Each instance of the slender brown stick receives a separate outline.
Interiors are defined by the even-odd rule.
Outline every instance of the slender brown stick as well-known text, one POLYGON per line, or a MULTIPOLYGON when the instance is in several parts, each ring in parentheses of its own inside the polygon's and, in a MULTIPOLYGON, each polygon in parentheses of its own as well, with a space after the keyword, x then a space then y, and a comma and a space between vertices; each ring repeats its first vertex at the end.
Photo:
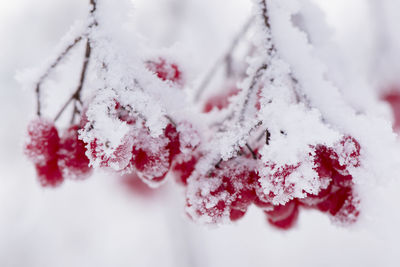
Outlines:
POLYGON ((257 159, 257 156, 253 149, 250 147, 250 144, 249 146, 247 142, 246 145, 246 146, 248 150, 249 150, 252 155, 253 159, 257 159))
POLYGON ((38 116, 41 116, 41 105, 40 100, 41 90, 41 86, 45 79, 49 76, 51 72, 65 57, 71 50, 74 47, 82 40, 82 36, 79 36, 74 39, 72 43, 67 46, 58 56, 54 61, 46 70, 42 76, 41 76, 36 84, 35 93, 36 93, 37 103, 37 112, 36 112, 38 116))
MULTIPOLYGON (((55 117, 53 121, 57 121, 69 104, 74 100, 81 102, 80 101, 81 91, 83 87, 85 80, 89 62, 91 51, 90 42, 88 38, 87 37, 86 44, 85 55, 81 72, 79 83, 75 91, 66 102, 59 111, 55 117)), ((76 111, 74 107, 74 114, 75 112, 76 111)))
POLYGON ((232 55, 239 43, 241 39, 246 33, 250 27, 255 17, 251 17, 244 25, 238 34, 236 35, 228 49, 223 56, 219 58, 209 70, 200 84, 196 91, 196 95, 195 96, 194 101, 197 102, 199 101, 204 91, 213 78, 216 73, 218 69, 223 63, 227 64, 227 73, 229 76, 232 70, 231 64, 232 60, 232 55))
MULTIPOLYGON (((67 46, 58 56, 50 66, 46 70, 42 76, 41 76, 36 84, 35 89, 37 105, 37 110, 36 112, 39 117, 41 116, 41 85, 50 74, 53 69, 62 61, 71 50, 73 48, 80 42, 87 33, 79 36, 74 39, 72 43, 67 46)), ((92 7, 89 14, 93 15, 97 8, 96 0, 90 0, 90 4, 92 7)), ((72 100, 77 98, 73 95, 62 108, 61 113, 57 113, 56 120, 58 118, 72 100)), ((84 63, 84 70, 81 76, 80 86, 82 86, 85 78, 87 63, 84 63)), ((95 19, 94 22, 87 27, 90 28, 98 24, 95 19)), ((81 88, 76 91, 79 100, 80 94, 81 88)), ((90 46, 89 48, 89 52, 86 48, 86 53, 90 53, 90 46)), ((88 47, 88 42, 86 46, 88 47)), ((85 58, 86 61, 86 55, 85 58)))

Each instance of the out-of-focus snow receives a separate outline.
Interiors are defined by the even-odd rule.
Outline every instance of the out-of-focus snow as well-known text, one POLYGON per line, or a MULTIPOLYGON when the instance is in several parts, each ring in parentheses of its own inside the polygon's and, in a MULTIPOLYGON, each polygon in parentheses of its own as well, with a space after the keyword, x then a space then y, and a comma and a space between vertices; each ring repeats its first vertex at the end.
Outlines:
MULTIPOLYGON (((66 33, 76 19, 85 18, 88 3, 80 0, 59 1, 41 0, 34 1, 18 0, 0 2, 0 129, 0 266, 224 266, 399 266, 400 211, 396 208, 400 198, 400 183, 397 177, 385 184, 366 184, 364 190, 372 194, 363 198, 366 209, 361 223, 351 228, 339 228, 332 225, 328 217, 317 212, 309 211, 302 212, 298 226, 293 230, 283 233, 269 227, 261 211, 251 208, 244 219, 235 224, 212 229, 191 223, 183 213, 184 202, 182 189, 171 180, 150 200, 136 198, 122 188, 112 175, 104 173, 96 174, 83 182, 69 181, 58 189, 52 190, 42 189, 36 180, 33 165, 22 155, 22 144, 25 128, 34 111, 34 97, 31 91, 23 91, 13 78, 16 71, 39 64, 49 56, 62 36, 66 33)), ((188 53, 194 55, 191 75, 204 72, 224 50, 250 13, 250 1, 210 0, 159 0, 155 1, 137 0, 133 16, 137 15, 135 26, 145 38, 152 40, 151 46, 171 45, 179 41, 183 47, 191 47, 188 53), (164 29, 163 19, 175 20, 175 29, 164 29), (181 15, 191 17, 190 24, 182 25, 179 20, 181 15)), ((357 59, 362 58, 365 40, 371 42, 371 33, 359 23, 367 16, 367 8, 362 0, 332 1, 318 0, 319 4, 328 12, 328 20, 337 31, 335 37, 343 46, 350 47, 348 52, 357 59), (345 46, 348 42, 356 42, 350 46, 345 46), (354 37, 356 31, 361 38, 354 37)), ((45 93, 56 103, 61 103, 76 83, 68 80, 59 83, 61 70, 53 74, 46 89, 54 85, 54 89, 45 93)), ((70 59, 82 57, 82 47, 77 47, 70 59)), ((80 69, 71 60, 65 68, 69 70, 80 69)), ((48 113, 55 114, 49 106, 48 113)))

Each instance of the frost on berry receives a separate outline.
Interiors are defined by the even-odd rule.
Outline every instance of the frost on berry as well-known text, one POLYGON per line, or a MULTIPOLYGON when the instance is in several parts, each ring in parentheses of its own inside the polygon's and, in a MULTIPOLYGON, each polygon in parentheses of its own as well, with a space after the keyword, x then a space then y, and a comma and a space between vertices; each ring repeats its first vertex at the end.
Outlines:
POLYGON ((47 161, 52 160, 56 158, 58 153, 60 140, 57 129, 52 121, 42 118, 36 118, 29 123, 28 128, 28 132, 27 139, 25 145, 25 153, 29 159, 33 161, 34 163, 43 165, 47 161))
POLYGON ((360 207, 360 199, 353 193, 355 192, 350 192, 344 202, 342 206, 339 210, 332 218, 333 221, 338 224, 345 225, 351 224, 356 222, 360 214, 359 205, 360 207))
POLYGON ((124 122, 125 122, 129 125, 131 125, 135 123, 137 119, 136 118, 135 116, 131 115, 130 111, 125 107, 121 105, 117 100, 115 103, 115 110, 117 114, 118 119, 124 122))
POLYGON ((198 160, 198 156, 194 155, 190 155, 180 154, 175 160, 172 167, 172 171, 176 178, 178 182, 184 185, 187 185, 187 180, 191 175, 195 169, 198 160))
POLYGON ((63 176, 59 167, 59 159, 60 139, 54 123, 46 119, 40 118, 36 118, 28 124, 28 137, 25 146, 25 153, 28 157, 35 165, 38 178, 42 186, 55 187, 59 185, 63 182, 63 176))
POLYGON ((152 186, 155 186, 164 180, 170 166, 170 152, 168 146, 170 142, 167 136, 162 135, 155 137, 150 136, 146 129, 138 129, 134 136, 133 141, 132 157, 131 162, 138 172, 138 175, 147 183, 152 186))
POLYGON ((132 156, 132 150, 133 138, 131 133, 129 131, 124 137, 119 145, 110 153, 106 153, 108 147, 108 143, 102 143, 96 138, 86 145, 87 151, 86 155, 89 157, 91 164, 97 167, 108 167, 113 169, 117 171, 121 171, 128 167, 132 156))
POLYGON ((70 127, 62 134, 60 142, 59 159, 59 165, 63 173, 64 177, 71 178, 84 178, 88 176, 91 172, 91 168, 89 166, 89 160, 86 155, 86 150, 85 143, 79 139, 79 135, 78 132, 80 128, 77 124, 70 127))
POLYGON ((180 152, 180 135, 177 131, 176 127, 169 123, 166 128, 164 132, 164 134, 168 139, 169 141, 167 145, 167 149, 169 152, 169 161, 170 165, 172 161, 180 152))
POLYGON ((338 154, 339 162, 340 166, 345 167, 359 167, 360 165, 360 150, 361 148, 359 143, 354 137, 350 136, 344 136, 336 147, 336 153, 338 154))
POLYGON ((187 197, 187 213, 195 220, 207 223, 218 223, 241 218, 247 210, 248 206, 252 203, 256 196, 254 186, 259 176, 254 172, 254 161, 243 159, 233 159, 220 163, 217 167, 205 175, 199 174, 195 174, 188 180, 187 197))
POLYGON ((323 188, 327 186, 327 179, 320 179, 313 167, 310 157, 310 159, 298 163, 294 165, 287 165, 279 166, 275 163, 267 162, 263 167, 264 174, 260 180, 262 190, 257 191, 260 199, 265 202, 271 202, 275 205, 280 204, 282 205, 295 198, 302 198, 308 194, 316 194, 323 188))
POLYGON ((173 63, 167 62, 167 60, 161 57, 159 57, 159 58, 155 60, 151 60, 146 62, 146 67, 157 75, 157 77, 164 81, 169 81, 179 85, 183 85, 183 80, 182 73, 177 64, 173 63))
POLYGON ((187 121, 182 121, 178 123, 177 128, 178 133, 179 131, 179 136, 180 152, 184 154, 190 153, 194 151, 199 145, 201 141, 199 133, 191 123, 187 121))

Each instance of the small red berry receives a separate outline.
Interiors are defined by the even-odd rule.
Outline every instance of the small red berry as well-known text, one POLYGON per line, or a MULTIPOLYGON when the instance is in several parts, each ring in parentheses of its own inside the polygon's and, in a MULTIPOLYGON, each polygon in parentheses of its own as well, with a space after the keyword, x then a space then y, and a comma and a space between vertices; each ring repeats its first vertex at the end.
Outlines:
POLYGON ((56 158, 41 164, 42 163, 36 164, 36 169, 39 181, 43 187, 56 187, 60 185, 63 181, 64 180, 61 171, 59 167, 57 158, 56 158))
POLYGON ((135 195, 148 198, 152 196, 156 191, 157 189, 150 188, 147 184, 142 181, 136 172, 131 172, 133 173, 126 174, 122 176, 122 180, 121 181, 124 186, 131 192, 135 195))
POLYGON ((205 113, 207 113, 215 109, 221 110, 227 108, 230 102, 229 101, 230 98, 238 94, 240 90, 236 87, 232 87, 220 93, 212 96, 207 100, 204 106, 203 111, 205 113))
POLYGON ((274 226, 283 230, 286 230, 292 228, 295 224, 297 220, 299 212, 299 209, 298 204, 296 200, 293 200, 286 203, 283 205, 274 206, 272 210, 268 211, 264 211, 267 217, 269 223, 274 226))
POLYGON ((179 85, 182 85, 183 81, 182 73, 177 64, 175 63, 170 63, 165 60, 165 59, 160 57, 156 60, 148 61, 146 63, 147 68, 151 71, 155 73, 158 77, 159 78, 164 81, 170 81, 179 85))
POLYGON ((56 127, 52 121, 41 118, 37 118, 29 123, 28 128, 28 139, 25 145, 25 154, 34 162, 42 165, 47 161, 55 159, 57 155, 59 149, 59 145, 60 139, 56 127))
POLYGON ((327 198, 323 201, 317 204, 317 206, 320 211, 327 212, 334 216, 343 206, 346 200, 350 197, 351 193, 351 188, 341 188, 333 185, 332 190, 327 198))
POLYGON ((168 142, 167 148, 169 152, 169 162, 171 163, 174 158, 180 153, 180 145, 179 134, 174 126, 170 123, 169 123, 166 128, 164 132, 164 134, 169 140, 169 144, 168 142))
POLYGON ((187 158, 184 158, 184 156, 180 157, 178 157, 175 161, 173 165, 172 170, 176 177, 178 182, 182 183, 183 185, 187 185, 187 179, 190 177, 194 170, 198 160, 198 158, 194 155, 187 158))
POLYGON ((222 162, 213 170, 206 175, 199 175, 188 181, 188 186, 189 192, 193 192, 193 185, 196 193, 188 195, 188 208, 192 216, 195 216, 210 223, 216 223, 226 220, 224 219, 236 220, 244 216, 248 207, 254 200, 256 196, 254 185, 256 180, 258 180, 258 175, 249 168, 254 167, 254 161, 243 158, 237 158, 222 162))
POLYGON ((86 155, 86 149, 85 144, 79 137, 78 131, 80 129, 78 125, 74 125, 67 129, 63 134, 61 138, 60 144, 59 157, 59 165, 64 174, 65 177, 72 178, 85 178, 91 172, 91 168, 89 166, 89 160, 86 155))

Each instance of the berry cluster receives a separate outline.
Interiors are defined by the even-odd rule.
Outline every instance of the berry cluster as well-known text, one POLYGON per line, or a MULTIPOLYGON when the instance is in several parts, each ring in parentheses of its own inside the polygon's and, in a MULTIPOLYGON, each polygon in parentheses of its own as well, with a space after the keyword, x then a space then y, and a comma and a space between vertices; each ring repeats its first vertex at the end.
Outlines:
POLYGON ((351 223, 355 222, 359 214, 358 206, 359 202, 354 193, 352 176, 349 172, 349 167, 360 167, 360 144, 351 136, 346 136, 332 148, 320 144, 313 149, 315 153, 309 155, 314 164, 316 179, 320 180, 320 188, 313 194, 308 193, 302 198, 293 196, 294 186, 289 181, 290 176, 294 174, 301 164, 294 166, 285 166, 272 172, 266 177, 262 177, 259 173, 259 168, 266 167, 258 154, 254 160, 244 153, 236 157, 218 164, 215 168, 204 175, 194 172, 198 157, 192 157, 175 165, 174 170, 179 179, 188 187, 187 194, 187 209, 190 216, 195 219, 208 223, 217 223, 229 220, 234 221, 243 217, 252 203, 263 210, 270 224, 281 229, 288 229, 294 226, 299 213, 299 207, 312 208, 330 214, 333 219, 340 223, 351 223), (282 199, 282 195, 286 197, 284 202, 278 203, 276 199, 282 199), (261 183, 266 183, 270 186, 268 192, 261 183))
MULTIPOLYGON (((84 178, 91 172, 91 166, 111 169, 120 174, 125 174, 123 181, 133 192, 147 192, 149 188, 143 187, 143 182, 153 187, 160 185, 170 171, 186 189, 186 205, 188 214, 191 218, 208 223, 216 223, 239 220, 245 215, 250 205, 254 204, 262 210, 270 224, 281 229, 288 229, 295 225, 300 208, 316 209, 329 214, 333 219, 341 223, 354 223, 359 215, 358 205, 359 201, 355 195, 353 178, 349 170, 360 166, 360 144, 352 136, 345 136, 333 146, 319 145, 310 146, 310 153, 305 156, 305 161, 290 165, 280 165, 276 162, 264 160, 258 151, 269 144, 263 144, 254 150, 247 145, 241 149, 235 157, 225 161, 221 161, 206 172, 197 169, 199 163, 208 153, 201 150, 199 134, 190 121, 174 121, 167 116, 167 122, 160 135, 154 135, 146 125, 146 119, 130 105, 124 105, 117 99, 113 99, 111 106, 107 106, 108 113, 112 118, 128 129, 116 147, 112 147, 109 142, 96 135, 90 140, 80 141, 79 133, 91 132, 94 128, 87 116, 87 109, 82 109, 80 125, 73 125, 66 129, 60 137, 54 123, 40 117, 30 123, 28 129, 28 141, 25 146, 25 153, 35 164, 40 182, 44 186, 57 186, 66 178, 84 178), (310 165, 315 183, 307 189, 299 187, 293 182, 293 177, 299 181, 306 167, 310 165)), ((171 64, 159 57, 158 61, 146 61, 147 68, 152 71, 162 80, 178 85, 182 85, 182 74, 176 64, 171 64)), ((240 93, 236 87, 230 87, 221 94, 212 96, 205 103, 203 112, 207 113, 215 109, 225 109, 229 104, 229 98, 240 93)))
POLYGON ((57 129, 52 121, 41 118, 35 118, 28 126, 28 139, 25 145, 25 153, 28 157, 35 165, 37 173, 40 183, 44 186, 54 187, 60 185, 63 181, 65 177, 80 179, 84 178, 90 174, 91 170, 89 166, 89 161, 85 154, 86 149, 84 143, 78 137, 78 132, 80 128, 78 125, 74 125, 65 130, 60 137, 57 129))
MULTIPOLYGON (((121 173, 130 173, 137 176, 150 186, 155 187, 161 184, 165 179, 175 158, 179 155, 184 155, 195 149, 198 144, 199 137, 196 131, 189 122, 185 121, 174 122, 168 116, 168 122, 161 135, 154 136, 146 125, 146 119, 137 112, 130 105, 124 106, 119 100, 114 100, 113 106, 109 108, 111 116, 126 125, 129 129, 118 146, 110 151, 107 142, 102 142, 95 138, 88 143, 87 147, 90 160, 93 165, 112 169, 121 173)), ((157 61, 150 61, 146 62, 147 67, 157 75, 161 80, 178 84, 182 82, 182 75, 176 64, 169 64, 162 57, 157 61)), ((88 123, 87 130, 90 131, 90 123, 88 123)))

